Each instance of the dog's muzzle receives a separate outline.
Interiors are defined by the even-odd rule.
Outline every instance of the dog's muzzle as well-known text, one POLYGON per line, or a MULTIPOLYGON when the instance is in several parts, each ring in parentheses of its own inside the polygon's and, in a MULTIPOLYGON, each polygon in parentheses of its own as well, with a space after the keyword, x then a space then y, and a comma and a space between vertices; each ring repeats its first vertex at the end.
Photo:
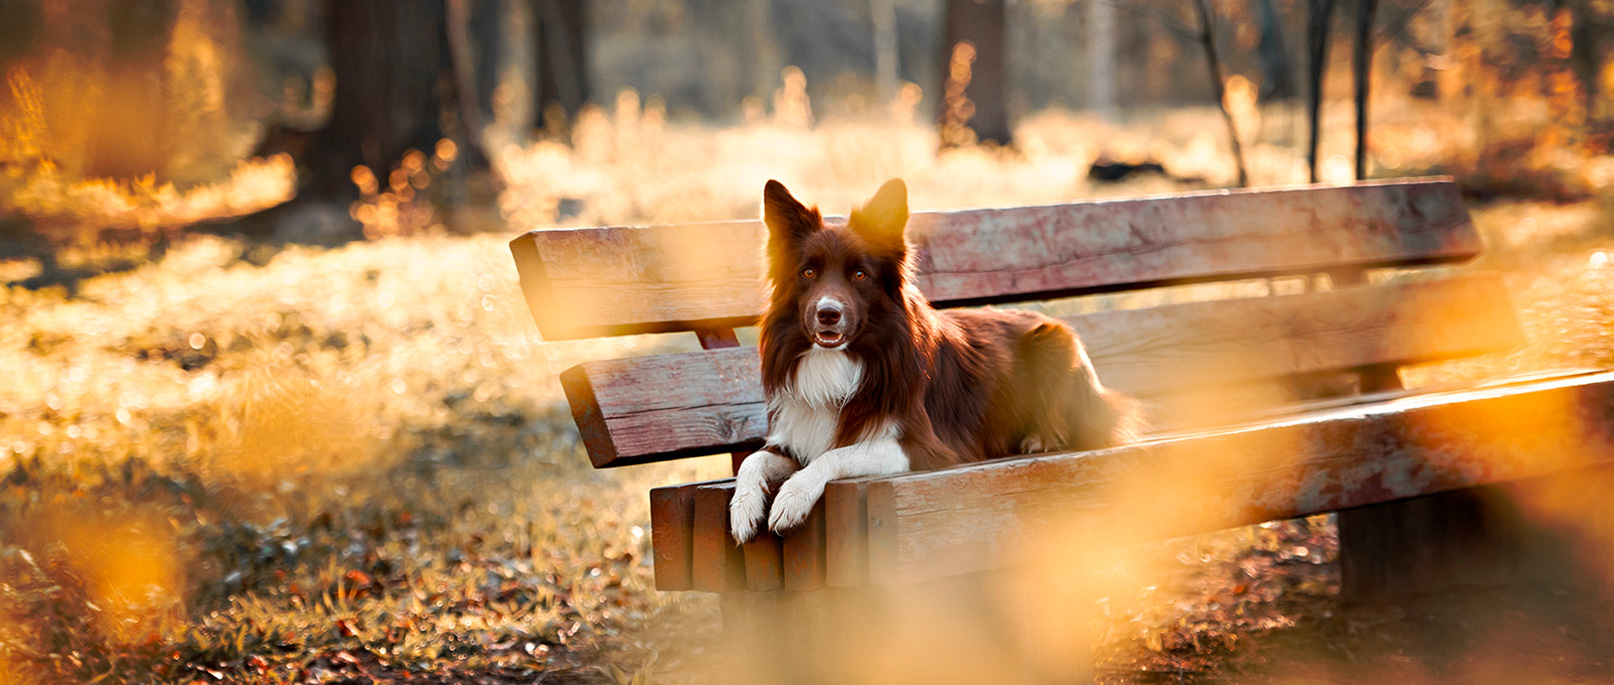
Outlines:
POLYGON ((821 347, 832 349, 840 346, 845 343, 846 339, 843 328, 844 314, 844 307, 838 302, 826 299, 819 302, 815 309, 816 326, 813 328, 812 335, 813 342, 821 347))

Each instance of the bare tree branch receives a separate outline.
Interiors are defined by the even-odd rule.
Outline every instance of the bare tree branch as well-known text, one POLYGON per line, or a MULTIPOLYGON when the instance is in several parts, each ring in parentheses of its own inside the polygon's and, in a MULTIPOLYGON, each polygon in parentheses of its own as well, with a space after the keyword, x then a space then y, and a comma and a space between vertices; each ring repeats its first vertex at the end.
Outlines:
POLYGON ((1227 107, 1225 99, 1225 89, 1219 57, 1215 46, 1213 14, 1208 0, 1195 0, 1195 6, 1200 22, 1199 41, 1205 52, 1214 96, 1225 121, 1230 139, 1232 151, 1237 168, 1239 187, 1247 187, 1249 182, 1247 170, 1241 143, 1233 116, 1227 107))

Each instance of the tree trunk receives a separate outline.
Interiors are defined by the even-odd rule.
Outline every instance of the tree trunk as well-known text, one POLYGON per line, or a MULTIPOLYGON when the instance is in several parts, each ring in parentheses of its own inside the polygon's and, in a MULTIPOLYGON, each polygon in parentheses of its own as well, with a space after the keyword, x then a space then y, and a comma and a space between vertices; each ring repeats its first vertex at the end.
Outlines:
POLYGON ((445 134, 441 122, 445 107, 454 101, 453 75, 447 42, 447 18, 443 1, 410 0, 393 3, 352 2, 347 0, 327 0, 327 29, 336 84, 330 121, 319 136, 308 162, 313 172, 308 189, 316 196, 337 197, 353 194, 350 174, 354 165, 365 164, 384 180, 411 148, 429 153, 445 134))
POLYGON ((539 126, 546 128, 564 128, 566 121, 553 121, 554 116, 574 117, 590 97, 587 75, 587 7, 583 0, 533 0, 533 14, 535 21, 537 54, 539 62, 535 104, 539 126))
POLYGON ((1294 76, 1287 44, 1284 38, 1282 18, 1274 6, 1274 0, 1255 0, 1259 30, 1258 54, 1260 58, 1263 79, 1260 95, 1261 101, 1290 101, 1296 96, 1294 76))
POLYGON ((750 56, 751 69, 749 83, 750 95, 766 100, 778 85, 783 67, 780 47, 777 40, 777 27, 772 23, 771 0, 745 0, 743 9, 746 27, 745 36, 747 50, 750 56))
POLYGON ((1307 37, 1308 43, 1308 79, 1307 110, 1309 131, 1307 157, 1310 182, 1315 183, 1319 181, 1318 154, 1320 139, 1320 112, 1323 93, 1323 83, 1328 54, 1327 47, 1330 20, 1336 0, 1310 0, 1307 37))
MULTIPOLYGON (((0 2, 0 63, 9 64, 29 54, 41 40, 43 31, 42 18, 42 7, 32 2, 0 2)), ((0 98, 9 97, 9 92, 0 93, 0 98)))
POLYGON ((1088 65, 1090 73, 1090 106, 1096 115, 1108 121, 1118 121, 1118 95, 1116 77, 1116 9, 1111 0, 1087 0, 1087 33, 1088 65))
POLYGON ((505 23, 519 21, 514 15, 515 3, 508 0, 471 0, 467 32, 474 58, 472 89, 476 93, 475 103, 486 120, 493 112, 495 92, 500 83, 501 69, 511 49, 505 29, 505 23))
POLYGON ((1013 139, 1006 109, 1007 79, 1005 57, 1006 15, 1005 0, 947 0, 942 61, 943 93, 941 120, 944 145, 963 141, 948 140, 950 127, 962 127, 973 131, 975 141, 1008 145, 1013 139), (952 67, 960 45, 967 43, 974 59, 961 71, 952 67))
POLYGON ((1226 106, 1225 89, 1220 61, 1214 38, 1214 15, 1209 5, 1209 0, 1195 0, 1194 5, 1200 20, 1200 32, 1199 39, 1205 54, 1210 80, 1217 106, 1222 113, 1230 140, 1231 149, 1237 169, 1237 187, 1247 187, 1249 183, 1248 175, 1240 138, 1236 125, 1231 113, 1226 106))
POLYGON ((173 0, 155 0, 151 2, 111 2, 107 6, 110 43, 106 58, 106 90, 94 112, 85 170, 86 176, 128 179, 161 172, 166 161, 169 123, 166 118, 164 57, 176 12, 173 0))
POLYGON ((1358 0, 1357 31, 1354 59, 1356 148, 1355 155, 1355 178, 1360 181, 1367 177, 1368 132, 1368 116, 1367 107, 1370 90, 1370 73, 1373 49, 1372 32, 1377 0, 1358 0))
POLYGON ((481 169, 489 168, 490 164, 482 150, 484 127, 483 111, 478 92, 478 53, 496 52, 497 44, 485 40, 489 37, 484 35, 480 41, 473 39, 473 9, 470 0, 445 0, 445 32, 450 60, 454 98, 458 105, 454 112, 457 116, 456 125, 449 128, 460 133, 465 143, 463 147, 465 163, 472 168, 481 169))
POLYGON ((1602 92, 1601 81, 1604 51, 1604 39, 1609 31, 1609 25, 1601 23, 1603 18, 1592 3, 1585 0, 1575 0, 1565 4, 1572 14, 1570 66, 1584 89, 1588 132, 1604 146, 1597 152, 1604 153, 1614 147, 1609 144, 1608 136, 1614 129, 1614 123, 1611 119, 1612 108, 1602 92))
POLYGON ((875 82, 880 104, 889 104, 896 97, 898 82, 898 52, 896 21, 896 15, 893 0, 870 0, 870 6, 875 52, 875 82))

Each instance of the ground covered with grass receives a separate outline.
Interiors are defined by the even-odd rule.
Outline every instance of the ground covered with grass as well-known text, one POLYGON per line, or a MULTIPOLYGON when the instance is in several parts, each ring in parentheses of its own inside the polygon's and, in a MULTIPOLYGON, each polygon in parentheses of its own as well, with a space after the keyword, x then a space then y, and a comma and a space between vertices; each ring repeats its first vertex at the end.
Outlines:
POLYGON ((261 266, 243 260, 240 243, 201 238, 176 247, 160 262, 78 283, 73 297, 62 287, 0 290, 0 365, 9 370, 0 391, 0 483, 0 666, 6 682, 171 681, 319 682, 364 674, 431 683, 447 670, 522 682, 544 671, 598 680, 602 663, 633 664, 647 655, 624 635, 676 601, 651 591, 645 490, 653 484, 702 475, 700 464, 597 474, 587 467, 553 376, 583 354, 605 355, 670 344, 639 340, 577 348, 537 344, 501 238, 385 241, 333 250, 285 249, 261 266))

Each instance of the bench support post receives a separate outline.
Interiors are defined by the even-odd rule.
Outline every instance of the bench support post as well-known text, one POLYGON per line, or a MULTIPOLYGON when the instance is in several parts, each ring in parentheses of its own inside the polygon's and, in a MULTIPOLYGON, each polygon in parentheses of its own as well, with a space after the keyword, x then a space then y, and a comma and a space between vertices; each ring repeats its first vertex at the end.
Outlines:
POLYGON ((1500 589, 1586 598, 1601 593, 1584 553, 1599 549, 1596 544, 1580 544, 1580 537, 1597 533, 1582 527, 1614 513, 1605 503, 1561 498, 1560 493, 1609 492, 1604 487, 1614 481, 1614 470, 1603 468, 1577 471, 1515 483, 1466 489, 1338 512, 1342 582, 1341 598, 1346 604, 1367 605, 1392 603, 1459 590, 1500 589))

